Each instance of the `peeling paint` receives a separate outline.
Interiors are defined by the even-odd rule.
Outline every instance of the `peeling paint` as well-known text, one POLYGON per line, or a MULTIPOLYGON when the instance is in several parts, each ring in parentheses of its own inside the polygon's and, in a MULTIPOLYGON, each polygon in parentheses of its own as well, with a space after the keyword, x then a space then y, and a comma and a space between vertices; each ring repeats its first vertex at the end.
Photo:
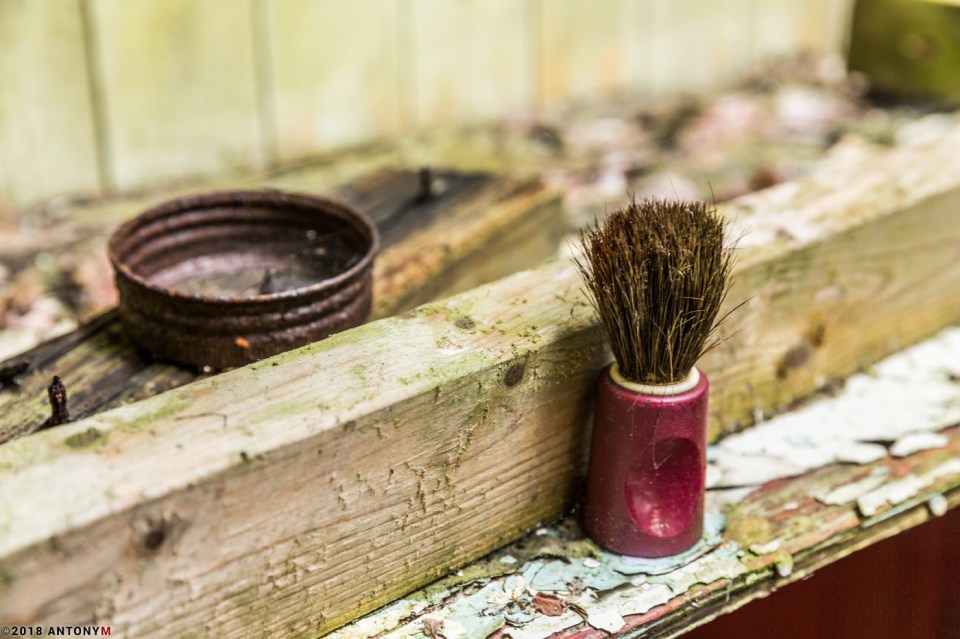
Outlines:
POLYGON ((599 629, 612 633, 617 632, 623 628, 625 622, 616 603, 612 602, 605 605, 598 605, 587 608, 588 614, 587 623, 593 627, 599 629))
POLYGON ((947 443, 947 439, 943 435, 935 433, 912 433, 901 438, 892 445, 889 452, 896 457, 905 457, 920 451, 930 449, 944 447, 947 443))
POLYGON ((813 495, 817 500, 826 505, 842 505, 856 501, 857 499, 884 484, 889 476, 889 470, 885 467, 880 467, 873 470, 868 477, 840 486, 821 495, 813 495))
POLYGON ((960 459, 954 458, 921 475, 910 474, 893 482, 888 483, 858 498, 857 503, 858 509, 864 517, 874 517, 885 505, 895 506, 915 496, 922 490, 932 485, 936 480, 949 475, 960 474, 960 459))
POLYGON ((873 367, 870 374, 857 374, 848 379, 841 395, 818 401, 774 418, 741 433, 725 438, 712 447, 708 473, 708 487, 715 488, 759 485, 777 479, 799 475, 832 462, 866 464, 885 458, 889 453, 900 456, 945 445, 946 440, 936 432, 960 422, 960 406, 955 379, 960 376, 960 328, 950 328, 931 339, 888 358, 873 367))
MULTIPOLYGON (((649 559, 620 556, 599 548, 568 522, 538 528, 530 537, 463 570, 467 577, 449 578, 328 635, 329 639, 424 639, 424 618, 443 622, 441 633, 449 639, 485 638, 495 633, 515 639, 544 639, 585 623, 610 634, 623 630, 634 616, 647 614, 661 606, 682 605, 699 587, 741 581, 749 584, 768 579, 770 569, 781 579, 795 579, 796 539, 772 532, 770 520, 761 517, 741 518, 724 539, 724 507, 733 509, 756 490, 758 484, 802 474, 839 461, 856 464, 889 460, 868 471, 854 472, 809 494, 819 505, 845 508, 861 530, 911 507, 925 506, 936 516, 950 507, 944 495, 923 493, 946 476, 960 475, 960 458, 951 458, 930 468, 901 476, 890 464, 891 455, 913 453, 950 444, 938 431, 960 422, 960 409, 955 380, 960 374, 960 329, 950 329, 936 338, 881 362, 868 374, 853 376, 839 396, 821 399, 713 445, 709 452, 713 488, 708 491, 704 538, 691 550, 673 557, 649 559), (539 613, 534 599, 547 593, 565 606, 560 615, 539 613)), ((784 501, 782 512, 810 508, 800 494, 798 500, 784 501)), ((806 514, 796 513, 796 526, 814 525, 806 514)))
MULTIPOLYGON (((510 626, 509 635, 515 639, 540 639, 586 621, 594 627, 613 633, 624 626, 623 616, 643 613, 672 599, 679 592, 697 583, 706 583, 743 574, 747 570, 736 557, 739 545, 722 542, 724 518, 720 513, 708 513, 703 540, 691 550, 672 557, 649 559, 620 556, 601 549, 588 540, 569 542, 563 557, 536 556, 523 562, 513 555, 495 556, 491 561, 512 572, 485 581, 481 587, 459 590, 441 589, 431 597, 401 600, 329 635, 327 639, 353 639, 375 637, 386 639, 423 638, 423 619, 443 623, 441 633, 448 637, 486 637, 505 626, 510 626), (557 617, 538 613, 532 602, 539 593, 556 594, 569 608, 557 617), (626 597, 621 589, 625 586, 633 587, 626 597), (503 557, 513 558, 514 564, 504 564, 503 557), (585 556, 570 556, 577 552, 585 552, 585 556)), ((561 542, 570 532, 550 527, 542 529, 537 536, 547 543, 561 542)))

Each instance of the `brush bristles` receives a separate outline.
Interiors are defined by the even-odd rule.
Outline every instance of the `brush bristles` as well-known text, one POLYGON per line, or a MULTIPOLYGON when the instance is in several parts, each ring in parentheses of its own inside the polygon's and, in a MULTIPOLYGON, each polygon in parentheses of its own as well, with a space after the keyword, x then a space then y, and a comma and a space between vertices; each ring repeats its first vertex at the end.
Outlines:
POLYGON ((716 345, 717 314, 729 288, 733 254, 725 239, 725 221, 713 207, 699 201, 633 200, 629 205, 610 214, 604 223, 581 233, 582 257, 576 260, 592 301, 605 328, 621 375, 631 381, 644 384, 674 384, 685 378, 701 355, 716 345))

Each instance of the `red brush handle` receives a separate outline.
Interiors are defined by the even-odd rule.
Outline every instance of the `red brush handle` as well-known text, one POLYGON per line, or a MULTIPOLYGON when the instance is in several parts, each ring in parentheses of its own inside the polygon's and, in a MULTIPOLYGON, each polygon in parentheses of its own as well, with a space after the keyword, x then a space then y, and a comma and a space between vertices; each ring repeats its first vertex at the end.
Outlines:
POLYGON ((678 394, 663 396, 640 394, 613 383, 607 368, 599 380, 590 456, 584 524, 587 532, 599 545, 621 554, 645 557, 660 557, 682 552, 697 543, 702 534, 705 485, 708 379, 703 373, 694 387, 678 394))

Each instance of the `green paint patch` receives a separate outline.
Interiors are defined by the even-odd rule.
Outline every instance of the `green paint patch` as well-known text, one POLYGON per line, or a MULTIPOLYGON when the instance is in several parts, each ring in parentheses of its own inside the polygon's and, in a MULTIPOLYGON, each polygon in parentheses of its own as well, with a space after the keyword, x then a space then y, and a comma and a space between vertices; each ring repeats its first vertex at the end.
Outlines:
POLYGON ((94 427, 91 427, 83 431, 74 434, 66 438, 64 442, 68 447, 76 449, 102 445, 106 443, 107 437, 106 433, 94 427))

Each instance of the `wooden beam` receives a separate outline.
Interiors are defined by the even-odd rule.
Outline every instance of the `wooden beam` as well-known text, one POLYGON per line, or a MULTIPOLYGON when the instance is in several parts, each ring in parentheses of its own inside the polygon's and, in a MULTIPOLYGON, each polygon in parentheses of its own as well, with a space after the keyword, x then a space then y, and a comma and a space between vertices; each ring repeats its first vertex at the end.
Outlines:
POLYGON ((853 375, 843 388, 814 398, 797 408, 716 444, 710 454, 704 538, 694 549, 673 557, 646 560, 624 557, 603 550, 585 536, 574 516, 552 524, 333 632, 327 639, 403 639, 440 623, 445 636, 527 639, 562 638, 599 639, 610 636, 672 637, 810 574, 818 568, 933 517, 960 503, 960 409, 955 403, 960 361, 960 328, 952 328, 879 362, 872 372, 853 375))
MULTIPOLYGON (((111 624, 119 633, 145 637, 192 633, 229 638, 261 634, 319 635, 493 549, 559 514, 571 498, 583 457, 593 380, 609 358, 574 268, 559 262, 334 336, 326 341, 0 447, 0 617, 10 624, 94 621, 111 624)), ((713 380, 714 433, 791 399, 960 318, 960 168, 955 131, 932 144, 880 154, 849 156, 818 175, 746 198, 729 209, 753 230, 744 243, 732 303, 751 298, 729 327, 739 330, 702 364, 713 380)))
MULTIPOLYGON (((535 178, 497 176, 486 173, 435 172, 435 197, 423 201, 418 195, 419 179, 416 171, 382 169, 354 179, 334 190, 336 195, 369 213, 381 231, 381 252, 375 264, 373 319, 385 317, 445 295, 455 293, 537 264, 553 256, 567 227, 560 205, 559 193, 535 178)), ((0 392, 0 442, 35 431, 49 415, 45 390, 53 374, 61 377, 68 388, 72 416, 79 418, 181 386, 201 376, 198 370, 151 360, 124 336, 114 310, 83 327, 42 344, 11 360, 29 362, 29 368, 15 392, 0 392)))
POLYGON ((566 518, 494 553, 433 584, 332 633, 327 639, 399 639, 414 636, 433 621, 451 635, 464 628, 464 637, 565 639, 602 639, 616 637, 672 638, 767 595, 857 551, 923 523, 960 505, 960 427, 944 431, 948 447, 919 453, 901 461, 890 458, 865 466, 847 465, 825 467, 798 477, 781 479, 761 487, 747 497, 726 503, 726 530, 709 530, 704 543, 682 563, 626 561, 599 548, 584 535, 575 519, 566 518), (850 488, 863 478, 900 473, 921 476, 952 466, 953 472, 937 479, 919 493, 888 510, 880 520, 862 518, 855 499, 841 504, 823 504, 812 495, 850 488), (542 615, 533 604, 537 595, 564 602, 557 616, 542 615), (526 615, 506 607, 509 599, 503 594, 520 584, 518 600, 526 606, 526 615), (592 592, 571 593, 569 584, 579 582, 592 592), (504 618, 512 612, 514 625, 507 625, 504 618), (587 615, 587 620, 571 606, 571 602, 587 615))

